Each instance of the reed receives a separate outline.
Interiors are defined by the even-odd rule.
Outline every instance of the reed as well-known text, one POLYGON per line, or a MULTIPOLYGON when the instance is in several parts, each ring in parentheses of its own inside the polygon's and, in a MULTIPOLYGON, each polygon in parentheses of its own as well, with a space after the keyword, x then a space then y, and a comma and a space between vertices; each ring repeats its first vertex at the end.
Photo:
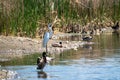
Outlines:
POLYGON ((119 1, 119 5, 118 12, 119 16, 118 14, 119 19, 118 19, 120 22, 120 0, 119 1))
MULTIPOLYGON (((76 22, 84 25, 89 22, 93 21, 94 19, 98 19, 98 21, 102 21, 106 19, 103 18, 108 18, 115 22, 119 20, 120 20, 120 0, 0 0, 0 34, 7 35, 15 35, 19 36, 20 35, 22 36, 35 37, 36 35, 36 29, 42 27, 40 24, 43 24, 43 22, 46 26, 48 23, 53 21, 56 15, 57 15, 59 19, 64 20, 64 24, 72 23, 76 22), (43 21, 41 22, 38 24, 39 21, 43 21), (18 35, 18 32, 19 33, 21 34, 18 35)), ((59 23, 63 25, 63 22, 59 23)))

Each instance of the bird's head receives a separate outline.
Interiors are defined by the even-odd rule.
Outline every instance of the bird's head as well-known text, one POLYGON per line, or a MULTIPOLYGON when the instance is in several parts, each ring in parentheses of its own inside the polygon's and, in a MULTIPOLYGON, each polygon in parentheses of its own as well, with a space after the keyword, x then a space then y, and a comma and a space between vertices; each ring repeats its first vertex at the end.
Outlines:
POLYGON ((62 44, 62 42, 59 42, 59 44, 62 44))
POLYGON ((117 25, 119 25, 119 22, 117 22, 117 25))
POLYGON ((52 26, 52 24, 50 22, 48 25, 48 28, 52 26))
POLYGON ((44 53, 43 51, 42 56, 45 57, 47 56, 45 51, 44 53))

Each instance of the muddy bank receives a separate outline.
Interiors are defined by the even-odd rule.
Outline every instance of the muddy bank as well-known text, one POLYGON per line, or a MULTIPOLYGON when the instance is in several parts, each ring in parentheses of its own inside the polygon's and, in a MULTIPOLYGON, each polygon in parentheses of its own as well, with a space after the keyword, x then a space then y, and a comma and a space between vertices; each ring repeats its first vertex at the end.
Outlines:
MULTIPOLYGON (((42 39, 33 39, 24 37, 20 37, 6 36, 8 37, 4 36, 0 36, 0 61, 6 61, 12 59, 10 58, 18 57, 22 57, 22 56, 31 54, 36 53, 40 53, 44 51, 45 51, 47 50, 43 47, 42 46, 42 39)), ((62 48, 56 47, 52 47, 52 44, 57 43, 58 43, 62 40, 59 40, 59 37, 70 36, 72 35, 70 34, 58 33, 60 34, 55 34, 52 39, 49 40, 48 45, 48 53, 55 53, 57 54, 62 52, 66 50, 73 49, 77 50, 75 49, 84 43, 80 42, 82 41, 62 41, 63 45, 63 47, 62 48)))
MULTIPOLYGON (((15 57, 22 57, 23 55, 27 55, 35 53, 40 53, 44 51, 45 51, 47 50, 43 47, 42 46, 42 39, 34 39, 22 37, 18 37, 6 36, 8 37, 4 36, 0 36, 0 61, 5 61, 15 57)), ((55 43, 59 43, 61 40, 58 39, 59 35, 55 35, 53 39, 49 40, 48 45, 48 53, 56 53, 56 54, 64 51, 65 50, 71 49, 74 48, 72 49, 79 47, 77 46, 81 45, 81 41, 71 41, 73 42, 65 41, 61 41, 63 42, 63 46, 62 48, 56 47, 52 47, 51 45, 55 43)), ((60 36, 64 36, 62 35, 64 34, 60 35, 60 36)), ((70 36, 69 34, 68 36, 70 36)))
MULTIPOLYGON (((35 53, 40 53, 44 51, 45 51, 47 50, 43 47, 42 46, 42 39, 36 38, 37 39, 33 39, 25 37, 20 37, 6 36, 8 37, 4 36, 0 36, 0 61, 5 61, 15 57, 22 57, 23 55, 27 55, 35 53)), ((86 43, 80 40, 81 41, 61 41, 63 42, 63 46, 62 48, 56 47, 52 47, 51 45, 55 43, 59 43, 61 40, 60 41, 59 37, 70 36, 75 34, 59 33, 58 34, 54 34, 52 39, 49 40, 48 45, 48 52, 51 53, 55 53, 57 54, 62 52, 66 50, 72 49, 77 50, 78 47, 84 45, 82 44, 86 44, 86 43)), ((108 30, 103 31, 106 32, 108 32, 108 30)), ((79 32, 77 35, 81 35, 79 32)))
POLYGON ((22 55, 31 54, 29 53, 39 52, 39 49, 41 45, 41 40, 33 39, 22 37, 18 37, 6 36, 8 37, 4 36, 0 36, 0 58, 6 57, 7 58, 16 57, 17 56, 21 57, 22 55))
MULTIPOLYGON (((35 53, 39 53, 45 51, 45 48, 42 47, 42 39, 33 39, 24 37, 20 37, 6 36, 8 37, 4 36, 0 36, 0 59, 4 58, 3 57, 7 58, 20 57, 24 55, 32 54, 35 53)), ((48 47, 49 48, 53 42, 54 43, 59 42, 58 38, 57 40, 58 36, 57 34, 57 38, 55 35, 54 38, 56 39, 49 40, 48 47)), ((5 60, 7 59, 2 59, 5 60)))

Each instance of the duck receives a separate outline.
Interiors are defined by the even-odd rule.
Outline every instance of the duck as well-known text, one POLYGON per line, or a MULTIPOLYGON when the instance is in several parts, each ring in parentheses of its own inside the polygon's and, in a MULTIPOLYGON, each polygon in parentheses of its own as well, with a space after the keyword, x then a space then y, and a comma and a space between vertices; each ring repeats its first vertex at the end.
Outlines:
POLYGON ((37 59, 37 69, 43 70, 47 63, 46 54, 46 52, 43 52, 42 55, 41 59, 39 56, 37 59))
POLYGON ((84 41, 90 42, 92 40, 92 36, 83 36, 82 39, 84 41))
POLYGON ((43 51, 42 56, 43 57, 38 57, 37 60, 37 67, 38 65, 37 69, 43 69, 47 63, 49 63, 55 59, 51 57, 49 57, 47 56, 45 51, 44 53, 43 51))
POLYGON ((119 29, 119 22, 117 22, 115 26, 112 26, 112 28, 115 32, 116 31, 119 29))
POLYGON ((52 43, 52 47, 58 47, 62 48, 63 46, 62 47, 62 42, 57 43, 53 44, 52 43))

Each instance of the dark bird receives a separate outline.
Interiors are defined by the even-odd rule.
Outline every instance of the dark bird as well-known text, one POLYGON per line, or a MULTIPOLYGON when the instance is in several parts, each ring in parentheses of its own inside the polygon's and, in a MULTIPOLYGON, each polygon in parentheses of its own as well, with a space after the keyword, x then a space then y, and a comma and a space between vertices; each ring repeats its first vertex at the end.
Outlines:
POLYGON ((83 36, 82 39, 84 41, 90 42, 92 40, 92 36, 83 36))
POLYGON ((37 62, 37 69, 39 69, 43 70, 47 62, 46 56, 46 52, 43 52, 42 55, 41 59, 40 57, 38 57, 37 62))
POLYGON ((112 28, 115 32, 116 31, 119 29, 119 22, 117 22, 115 26, 112 26, 112 28))

